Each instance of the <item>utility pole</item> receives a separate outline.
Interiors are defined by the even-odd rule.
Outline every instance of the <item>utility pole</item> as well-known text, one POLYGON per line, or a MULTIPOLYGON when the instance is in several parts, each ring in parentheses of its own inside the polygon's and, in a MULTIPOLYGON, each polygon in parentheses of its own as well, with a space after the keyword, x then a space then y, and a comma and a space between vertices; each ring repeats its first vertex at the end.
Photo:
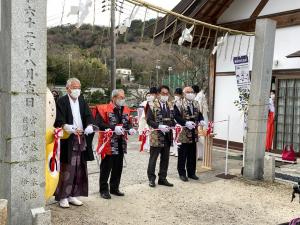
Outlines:
POLYGON ((173 70, 172 67, 170 67, 168 68, 169 76, 169 80, 168 78, 169 82, 169 89, 171 85, 171 71, 173 70))
POLYGON ((71 62, 72 54, 69 53, 68 55, 69 57, 68 56, 69 60, 69 72, 68 77, 70 80, 71 74, 71 62))
POLYGON ((157 88, 159 86, 159 82, 158 73, 159 69, 161 68, 159 64, 160 62, 160 60, 156 60, 156 80, 157 88))
POLYGON ((111 90, 112 90, 116 89, 116 43, 115 26, 115 8, 116 4, 115 0, 111 0, 111 28, 110 32, 111 40, 111 90))

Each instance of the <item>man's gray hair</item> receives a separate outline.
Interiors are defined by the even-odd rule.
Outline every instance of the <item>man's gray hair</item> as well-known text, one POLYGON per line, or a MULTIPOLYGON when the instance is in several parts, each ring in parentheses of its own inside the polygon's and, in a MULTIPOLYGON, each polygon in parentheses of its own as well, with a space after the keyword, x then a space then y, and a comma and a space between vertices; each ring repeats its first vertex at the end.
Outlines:
POLYGON ((117 97, 119 94, 120 93, 125 91, 122 89, 115 89, 112 91, 111 98, 117 97))
POLYGON ((76 78, 70 78, 67 80, 66 87, 68 87, 74 82, 76 82, 80 84, 81 86, 80 80, 76 78))
POLYGON ((183 93, 186 93, 188 89, 192 89, 193 90, 191 86, 186 86, 185 88, 184 86, 183 93))

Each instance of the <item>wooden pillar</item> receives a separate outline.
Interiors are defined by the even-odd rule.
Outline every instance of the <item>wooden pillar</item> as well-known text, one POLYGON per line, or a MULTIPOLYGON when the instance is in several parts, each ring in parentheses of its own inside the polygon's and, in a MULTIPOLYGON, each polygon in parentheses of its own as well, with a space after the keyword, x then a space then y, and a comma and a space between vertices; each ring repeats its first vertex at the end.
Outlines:
POLYGON ((214 102, 215 86, 216 68, 216 55, 212 55, 211 53, 209 61, 209 75, 208 79, 209 83, 208 98, 209 111, 208 116, 210 121, 213 121, 214 113, 214 102))

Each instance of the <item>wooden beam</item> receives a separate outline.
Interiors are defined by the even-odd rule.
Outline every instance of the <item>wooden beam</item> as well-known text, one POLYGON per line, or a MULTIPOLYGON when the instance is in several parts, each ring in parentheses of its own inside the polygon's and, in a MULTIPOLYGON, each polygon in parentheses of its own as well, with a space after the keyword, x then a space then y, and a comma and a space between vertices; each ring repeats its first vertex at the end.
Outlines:
POLYGON ((208 112, 209 120, 212 121, 213 121, 214 117, 214 103, 215 87, 216 69, 216 55, 212 55, 211 53, 209 61, 209 91, 208 96, 209 114, 208 112))
POLYGON ((261 0, 257 7, 256 8, 253 12, 251 16, 250 17, 250 18, 254 18, 258 17, 261 12, 269 1, 270 0, 261 0))
POLYGON ((256 19, 260 19, 267 18, 277 21, 277 28, 281 28, 290 26, 299 25, 300 25, 300 8, 296 10, 288 11, 280 13, 273 14, 262 16, 256 18, 252 18, 243 20, 236 21, 228 23, 220 24, 220 25, 228 28, 235 29, 243 31, 252 32, 255 30, 255 25, 256 19))

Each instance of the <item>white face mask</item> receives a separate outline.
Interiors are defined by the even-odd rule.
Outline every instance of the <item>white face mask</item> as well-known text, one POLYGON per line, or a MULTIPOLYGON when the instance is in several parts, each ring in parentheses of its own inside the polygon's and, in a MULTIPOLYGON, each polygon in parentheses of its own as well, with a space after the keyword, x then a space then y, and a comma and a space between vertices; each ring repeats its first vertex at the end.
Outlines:
POLYGON ((181 99, 180 96, 175 96, 174 95, 175 101, 179 101, 181 99))
POLYGON ((195 94, 193 93, 187 93, 186 95, 186 99, 190 101, 193 101, 195 98, 195 94))
POLYGON ((116 99, 116 106, 117 104, 120 108, 121 107, 125 105, 125 99, 120 100, 119 98, 117 101, 116 99))
POLYGON ((160 100, 162 103, 166 103, 168 101, 169 97, 170 96, 160 96, 160 100))
POLYGON ((153 102, 155 98, 155 96, 151 95, 146 97, 147 102, 153 102))
POLYGON ((79 89, 71 89, 71 94, 70 94, 72 98, 76 99, 80 96, 81 92, 81 90, 79 89))

